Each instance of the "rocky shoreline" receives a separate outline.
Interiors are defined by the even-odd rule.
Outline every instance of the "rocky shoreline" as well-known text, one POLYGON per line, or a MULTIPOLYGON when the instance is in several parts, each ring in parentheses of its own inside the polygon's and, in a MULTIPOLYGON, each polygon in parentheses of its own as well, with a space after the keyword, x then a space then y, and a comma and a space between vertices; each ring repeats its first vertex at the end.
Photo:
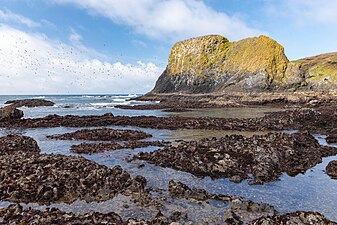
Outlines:
POLYGON ((88 202, 97 201, 104 201, 113 198, 116 194, 121 193, 128 195, 141 195, 140 192, 147 198, 149 195, 145 189, 146 183, 146 178, 139 176, 133 178, 119 166, 113 168, 109 168, 98 164, 82 157, 72 156, 39 154, 41 153, 35 141, 28 137, 10 136, 2 138, 1 144, 0 165, 1 170, 0 177, 0 200, 22 203, 34 203, 47 204, 59 202, 71 203, 78 199, 82 199, 88 202), (13 146, 13 143, 18 144, 20 148, 13 146))
POLYGON ((316 140, 309 134, 269 133, 265 135, 255 135, 249 138, 239 135, 232 135, 221 138, 203 139, 199 141, 180 142, 178 146, 168 146, 153 152, 142 152, 136 155, 133 159, 143 160, 164 167, 168 167, 188 172, 201 177, 208 176, 212 178, 228 178, 232 181, 237 182, 247 179, 249 184, 260 184, 276 180, 283 172, 293 176, 305 172, 322 161, 322 157, 337 155, 337 148, 320 146, 316 140))
MULTIPOLYGON (((229 204, 229 209, 224 211, 223 220, 223 224, 246 224, 250 225, 265 224, 323 224, 333 225, 337 223, 329 220, 319 213, 315 212, 299 212, 289 213, 281 215, 271 205, 260 203, 255 203, 251 201, 245 201, 238 197, 225 195, 211 194, 202 189, 191 188, 180 182, 171 180, 168 185, 168 190, 171 197, 175 199, 183 199, 200 204, 207 204, 208 201, 213 200, 229 204)), ((31 224, 67 224, 72 225, 80 223, 83 224, 119 224, 123 225, 146 224, 168 225, 191 224, 200 224, 190 220, 185 212, 177 211, 167 214, 160 211, 150 220, 146 220, 137 218, 129 218, 124 220, 117 214, 113 212, 107 213, 90 212, 83 214, 76 214, 69 212, 64 212, 56 208, 48 208, 44 211, 28 208, 24 209, 20 204, 13 205, 4 208, 0 208, 0 224, 17 224, 17 222, 31 224)))
MULTIPOLYGON (((139 153, 132 160, 144 160, 159 166, 185 171, 200 177, 208 176, 212 178, 228 178, 235 183, 247 180, 249 184, 262 184, 277 180, 284 173, 293 176, 306 171, 321 162, 323 157, 337 155, 336 148, 322 146, 307 132, 290 134, 279 132, 285 130, 296 130, 315 132, 328 135, 327 141, 333 143, 335 139, 334 133, 337 122, 334 106, 328 101, 305 100, 305 102, 288 105, 290 101, 281 99, 257 103, 285 107, 287 111, 271 112, 260 118, 199 118, 172 116, 163 117, 145 116, 115 116, 109 113, 101 116, 66 116, 50 115, 44 118, 22 119, 23 114, 10 105, 10 113, 0 121, 0 127, 13 128, 78 127, 131 126, 143 128, 165 129, 174 130, 183 128, 188 129, 267 131, 279 131, 250 137, 239 135, 231 135, 218 138, 207 138, 195 141, 186 141, 180 140, 173 143, 165 141, 147 141, 142 139, 150 138, 152 135, 139 130, 100 128, 94 129, 84 129, 69 133, 48 136, 49 139, 64 140, 96 141, 93 143, 83 143, 71 146, 71 152, 81 154, 92 154, 110 150, 144 148, 150 146, 157 146, 162 148, 152 152, 139 153)), ((54 203, 71 203, 77 200, 83 200, 87 202, 102 202, 114 198, 119 194, 131 197, 135 203, 145 208, 157 209, 158 213, 150 220, 139 218, 124 218, 113 212, 107 214, 95 212, 90 212, 80 215, 55 209, 48 209, 44 211, 28 208, 24 209, 19 205, 12 205, 7 208, 0 208, 0 224, 16 224, 18 220, 30 224, 56 223, 75 224, 82 220, 84 224, 192 224, 196 222, 183 211, 169 212, 164 210, 169 201, 167 196, 161 196, 160 191, 149 188, 145 177, 137 175, 133 177, 119 166, 110 168, 98 164, 83 157, 41 153, 36 141, 31 138, 22 136, 8 136, 0 138, 0 200, 19 204, 32 203, 47 205, 54 203)), ((190 202, 207 205, 209 201, 219 201, 229 205, 230 209, 224 209, 222 220, 226 224, 336 224, 317 212, 296 212, 280 215, 271 205, 244 200, 236 196, 211 194, 202 189, 191 188, 181 182, 172 180, 168 186, 168 192, 172 199, 184 199, 190 202)), ((167 103, 155 107, 170 111, 180 111, 189 110, 198 105, 193 99, 183 108, 167 103)), ((331 178, 336 179, 336 164, 333 160, 326 168, 326 172, 331 178)), ((207 107, 220 107, 217 103, 213 105, 203 105, 207 107)), ((233 107, 241 107, 242 105, 234 103, 233 107)))

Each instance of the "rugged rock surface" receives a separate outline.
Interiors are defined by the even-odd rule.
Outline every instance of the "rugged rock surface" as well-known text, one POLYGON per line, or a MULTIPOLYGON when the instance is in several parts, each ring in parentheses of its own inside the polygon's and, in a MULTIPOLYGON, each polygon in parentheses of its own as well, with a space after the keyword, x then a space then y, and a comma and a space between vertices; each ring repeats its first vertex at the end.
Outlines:
POLYGON ((82 143, 78 145, 72 145, 71 147, 71 151, 75 153, 84 154, 90 154, 102 152, 112 150, 117 150, 122 148, 122 145, 114 142, 112 143, 82 143))
POLYGON ((156 146, 160 147, 164 146, 169 143, 168 142, 158 141, 129 141, 131 142, 121 143, 121 144, 113 142, 111 143, 82 143, 78 145, 72 145, 71 147, 71 151, 75 153, 84 154, 91 154, 96 153, 113 150, 124 149, 122 148, 127 149, 144 148, 150 146, 156 146))
POLYGON ((16 120, 22 118, 24 115, 22 111, 15 108, 16 107, 9 106, 7 106, 3 108, 0 108, 0 121, 12 120, 16 120))
POLYGON ((238 90, 264 90, 276 85, 280 86, 284 83, 289 84, 288 77, 286 74, 288 60, 284 53, 284 48, 275 41, 265 36, 244 39, 237 42, 230 42, 224 37, 217 35, 212 35, 194 38, 179 42, 172 47, 167 68, 159 78, 152 93, 170 93, 177 92, 200 93, 206 93, 220 91, 227 89, 238 90))
POLYGON ((336 143, 337 143, 337 130, 335 129, 331 130, 328 134, 328 135, 326 139, 327 143, 331 144, 336 143))
POLYGON ((328 53, 301 59, 292 62, 299 68, 301 76, 303 77, 303 82, 307 89, 320 90, 327 90, 331 89, 336 90, 337 86, 337 52, 332 53, 328 53))
POLYGON ((318 225, 336 225, 337 223, 329 220, 319 213, 315 212, 297 212, 293 213, 289 213, 284 215, 277 215, 269 217, 262 217, 250 223, 252 225, 305 225, 313 224, 318 225))
POLYGON ((151 94, 168 93, 224 93, 243 92, 247 93, 254 92, 266 92, 278 90, 336 90, 337 86, 337 53, 330 53, 302 59, 290 62, 284 53, 284 48, 274 40, 268 37, 263 36, 248 38, 235 42, 230 42, 224 37, 217 35, 212 35, 193 38, 176 43, 172 48, 170 53, 167 67, 157 81, 154 89, 150 92, 151 94))
POLYGON ((37 143, 33 138, 24 136, 16 136, 8 135, 10 136, 0 137, 0 156, 7 155, 11 155, 18 152, 28 153, 35 154, 41 152, 37 143))
POLYGON ((11 100, 4 103, 7 104, 11 104, 12 107, 32 107, 49 106, 54 106, 52 105, 56 104, 51 101, 42 99, 24 99, 22 100, 11 100))
POLYGON ((315 212, 298 212, 281 215, 270 205, 266 204, 243 200, 239 197, 216 194, 211 194, 206 191, 207 190, 191 188, 184 184, 183 183, 171 180, 169 183, 169 192, 171 196, 178 198, 183 198, 199 202, 205 202, 212 199, 219 201, 228 202, 230 206, 229 210, 225 211, 223 221, 224 219, 224 224, 235 224, 264 225, 280 225, 278 224, 287 225, 298 224, 302 225, 313 224, 320 224, 335 225, 336 223, 329 220, 319 213, 315 212))
POLYGON ((64 202, 69 203, 73 202, 77 199, 82 199, 88 202, 97 201, 104 201, 112 198, 118 193, 122 193, 130 195, 137 191, 146 194, 145 188, 146 182, 145 178, 140 177, 131 178, 129 174, 117 166, 113 168, 108 168, 81 157, 56 155, 32 154, 19 154, 0 156, 0 199, 13 202, 35 203, 48 204, 58 202, 64 202))
POLYGON ((101 129, 87 129, 76 131, 76 132, 57 135, 47 136, 47 137, 52 139, 67 140, 80 140, 101 141, 123 141, 136 140, 143 139, 151 137, 151 135, 146 133, 142 131, 134 130, 123 130, 113 129, 103 128, 101 129))
POLYGON ((16 202, 50 204, 48 203, 63 202, 70 203, 78 199, 82 199, 88 202, 97 201, 103 201, 112 198, 118 193, 122 193, 126 195, 136 196, 135 199, 143 204, 150 201, 148 192, 145 190, 146 182, 145 178, 140 176, 132 177, 118 166, 111 168, 106 167, 81 157, 41 154, 37 144, 32 138, 15 136, 0 137, 0 200, 16 202))
POLYGON ((209 176, 213 178, 219 178, 226 177, 235 182, 240 182, 246 178, 250 184, 267 182, 277 180, 282 173, 287 173, 290 175, 296 175, 299 173, 303 173, 310 168, 321 162, 323 156, 329 153, 333 155, 337 153, 337 149, 333 148, 320 146, 316 140, 309 134, 298 134, 270 133, 266 135, 255 135, 249 138, 239 135, 232 135, 221 138, 203 139, 199 141, 182 142, 177 146, 168 146, 154 152, 146 153, 141 152, 133 158, 136 159, 145 160, 149 162, 160 166, 167 167, 189 172, 197 176, 209 176), (249 177, 251 173, 253 177, 249 177))
POLYGON ((97 116, 66 116, 50 115, 44 118, 26 119, 11 121, 0 121, 0 127, 15 128, 28 128, 51 127, 57 127, 61 126, 68 127, 90 127, 113 126, 133 126, 145 128, 162 129, 194 129, 225 130, 258 131, 266 130, 268 131, 275 130, 309 130, 314 133, 326 134, 337 128, 337 109, 335 105, 327 106, 322 107, 310 108, 297 108, 285 111, 269 113, 263 117, 243 119, 237 118, 195 118, 171 116, 169 117, 140 116, 131 117, 127 116, 115 116, 108 114, 97 116))
POLYGON ((203 189, 199 189, 191 188, 186 185, 182 183, 171 180, 169 183, 169 192, 171 196, 178 198, 184 198, 190 200, 194 200, 198 202, 205 202, 209 200, 215 200, 225 202, 230 204, 230 209, 224 213, 224 220, 225 224, 236 224, 235 221, 238 224, 243 224, 258 218, 262 216, 272 216, 277 214, 276 210, 271 206, 267 204, 260 203, 256 203, 251 201, 245 201, 238 197, 218 194, 211 194, 203 189))
POLYGON ((325 170, 326 172, 331 178, 336 179, 337 179, 337 161, 335 160, 330 162, 329 163, 326 168, 325 170))
POLYGON ((12 205, 5 209, 0 209, 0 217, 3 217, 3 221, 0 224, 13 225, 20 224, 39 225, 56 224, 73 225, 82 224, 86 225, 99 224, 114 224, 119 225, 128 224, 123 222, 120 216, 114 213, 104 214, 93 212, 88 213, 80 215, 76 215, 72 213, 63 212, 55 208, 45 210, 47 211, 42 211, 31 209, 24 209, 19 205, 12 205))

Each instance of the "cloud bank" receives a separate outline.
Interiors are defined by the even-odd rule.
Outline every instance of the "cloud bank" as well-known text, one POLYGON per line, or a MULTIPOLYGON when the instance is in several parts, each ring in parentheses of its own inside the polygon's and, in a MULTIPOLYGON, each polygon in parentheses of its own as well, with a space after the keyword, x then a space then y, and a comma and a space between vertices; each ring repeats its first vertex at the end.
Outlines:
MULTIPOLYGON (((119 62, 111 63, 108 56, 99 53, 94 50, 79 44, 75 45, 69 45, 49 39, 47 36, 39 33, 28 33, 0 23, 0 60, 1 64, 0 71, 0 94, 29 94, 34 93, 38 94, 67 93, 144 93, 150 90, 163 69, 158 67, 152 63, 123 64, 119 62)), ((75 38, 76 42, 80 39, 75 38)))
POLYGON ((230 16, 222 12, 218 12, 208 6, 202 0, 111 0, 53 0, 60 4, 68 3, 76 5, 87 10, 90 14, 103 16, 109 19, 113 22, 129 26, 137 33, 145 35, 152 38, 161 39, 179 40, 191 37, 209 34, 220 34, 225 36, 232 40, 237 40, 249 36, 255 36, 264 33, 255 29, 251 28, 238 18, 234 16, 230 16))

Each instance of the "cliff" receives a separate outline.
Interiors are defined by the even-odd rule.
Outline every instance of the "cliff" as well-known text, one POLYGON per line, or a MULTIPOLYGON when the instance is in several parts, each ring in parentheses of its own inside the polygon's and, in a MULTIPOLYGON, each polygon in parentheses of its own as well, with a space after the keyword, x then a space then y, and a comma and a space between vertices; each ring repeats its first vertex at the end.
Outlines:
POLYGON ((334 60, 336 61, 337 57, 333 58, 336 53, 303 59, 290 62, 284 52, 283 46, 267 36, 263 36, 248 38, 235 42, 230 42, 227 38, 217 35, 210 35, 190 39, 176 43, 172 48, 170 53, 167 67, 157 81, 155 87, 150 93, 223 93, 236 91, 251 92, 255 92, 279 90, 290 90, 319 88, 322 89, 328 85, 326 81, 334 83, 337 73, 336 64, 330 63, 334 60))

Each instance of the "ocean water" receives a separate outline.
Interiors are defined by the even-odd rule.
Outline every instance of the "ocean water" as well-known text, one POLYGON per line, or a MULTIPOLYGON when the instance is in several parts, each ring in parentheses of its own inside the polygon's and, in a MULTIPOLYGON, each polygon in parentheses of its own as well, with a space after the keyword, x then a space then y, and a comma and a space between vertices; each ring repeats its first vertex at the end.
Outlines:
POLYGON ((146 110, 128 110, 115 108, 115 106, 120 105, 154 104, 157 102, 142 102, 131 100, 130 99, 141 95, 133 94, 108 94, 106 95, 49 95, 45 96, 41 95, 0 95, 0 107, 5 106, 5 102, 9 100, 30 99, 46 99, 54 102, 55 105, 51 107, 43 107, 29 108, 23 107, 20 109, 24 111, 25 118, 35 118, 42 117, 46 116, 50 114, 67 115, 102 115, 106 113, 112 113, 115 115, 124 115, 133 116, 146 115, 161 116, 166 115, 165 113, 160 111, 146 110))
MULTIPOLYGON (((155 151, 159 147, 149 147, 140 149, 126 149, 89 155, 83 154, 81 156, 107 166, 120 165, 132 175, 141 175, 147 178, 149 188, 162 189, 164 194, 169 199, 170 204, 166 206, 167 210, 173 210, 185 209, 192 217, 199 218, 203 217, 220 218, 227 206, 215 201, 209 203, 206 208, 196 204, 182 200, 170 199, 167 193, 168 182, 172 179, 180 181, 193 187, 206 189, 210 193, 237 195, 249 200, 271 204, 281 213, 291 212, 299 210, 304 211, 318 211, 333 220, 337 221, 337 181, 326 175, 324 169, 331 160, 337 160, 337 156, 324 158, 323 162, 310 169, 306 173, 291 177, 285 174, 277 181, 261 185, 248 185, 246 181, 237 184, 225 179, 198 178, 188 173, 168 168, 164 168, 141 161, 127 162, 126 158, 130 158, 141 151, 155 151), (137 168, 140 163, 145 164, 143 168, 137 168)), ((117 109, 113 107, 119 103, 128 104, 142 104, 144 102, 128 101, 133 95, 84 95, 80 96, 0 96, 0 105, 9 99, 30 98, 45 98, 56 103, 55 107, 22 108, 27 117, 41 117, 49 114, 98 115, 110 112, 116 115, 146 115, 165 116, 171 114, 153 110, 142 111, 117 109), (69 104, 73 108, 63 108, 69 104)), ((48 154, 55 153, 67 155, 76 155, 69 150, 71 145, 81 143, 77 141, 58 141, 47 139, 47 135, 57 134, 76 131, 80 128, 71 128, 57 127, 55 128, 21 129, 0 129, 0 135, 17 134, 30 136, 37 140, 42 152, 48 154)), ((145 218, 151 218, 157 213, 149 209, 143 210, 133 206, 127 209, 120 206, 126 204, 132 205, 131 200, 124 196, 119 197, 102 203, 86 203, 82 201, 77 201, 72 204, 55 204, 51 205, 66 211, 85 212, 92 210, 103 212, 115 211, 125 218, 131 216, 139 216, 145 218)), ((171 140, 183 139, 188 140, 206 137, 219 136, 232 133, 247 135, 252 135, 252 132, 215 131, 197 130, 160 130, 131 127, 114 127, 110 128, 134 129, 143 131, 154 135, 147 140, 171 140)), ((325 140, 325 136, 316 133, 315 137, 321 145, 328 145, 325 140)), ((247 115, 252 109, 241 109, 242 115, 247 115)), ((35 208, 46 208, 35 204, 29 204, 35 208)), ((0 202, 0 206, 7 206, 9 202, 0 202)), ((236 117, 239 112, 235 110, 232 117, 236 117)), ((230 117, 229 112, 225 110, 226 117, 230 117)), ((270 110, 260 109, 263 113, 270 110)), ((285 131, 290 133, 297 131, 285 131)), ((156 104, 152 102, 146 104, 156 104)))

